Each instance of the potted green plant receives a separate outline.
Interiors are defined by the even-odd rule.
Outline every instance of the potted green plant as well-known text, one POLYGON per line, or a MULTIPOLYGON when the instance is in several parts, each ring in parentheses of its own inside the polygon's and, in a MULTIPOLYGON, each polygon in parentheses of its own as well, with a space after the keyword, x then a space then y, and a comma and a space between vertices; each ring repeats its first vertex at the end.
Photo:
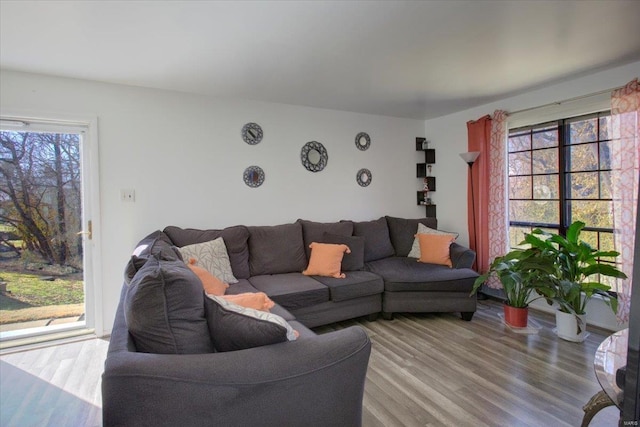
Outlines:
POLYGON ((541 276, 551 271, 542 263, 537 260, 541 255, 539 251, 530 249, 514 249, 503 256, 497 257, 492 262, 488 271, 476 279, 471 294, 476 293, 485 282, 494 274, 501 282, 506 298, 504 306, 504 319, 507 324, 514 327, 526 327, 528 323, 528 305, 532 301, 531 297, 541 276))
POLYGON ((569 226, 565 236, 554 234, 535 228, 530 234, 526 234, 524 242, 530 245, 530 249, 537 252, 536 262, 548 272, 545 280, 537 281, 536 291, 546 299, 549 304, 557 303, 556 322, 558 336, 569 341, 580 342, 584 340, 586 331, 586 305, 597 294, 616 312, 617 308, 617 299, 609 292, 610 286, 601 282, 603 276, 625 279, 628 277, 611 262, 601 262, 602 257, 613 259, 620 254, 615 251, 598 251, 579 238, 585 223, 577 220, 569 226))

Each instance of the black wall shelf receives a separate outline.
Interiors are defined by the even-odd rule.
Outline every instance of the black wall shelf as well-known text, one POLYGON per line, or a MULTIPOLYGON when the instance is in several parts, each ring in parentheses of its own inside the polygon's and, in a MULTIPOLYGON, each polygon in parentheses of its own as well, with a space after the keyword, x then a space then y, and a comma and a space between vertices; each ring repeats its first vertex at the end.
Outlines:
MULTIPOLYGON (((415 144, 416 151, 424 151, 425 159, 424 163, 417 163, 416 168, 416 177, 422 180, 423 186, 425 177, 429 188, 427 197, 430 198, 430 194, 436 190, 436 178, 429 173, 429 165, 432 165, 436 163, 435 149, 429 148, 425 148, 426 138, 416 137, 415 144)), ((426 190, 417 191, 417 204, 426 208, 426 217, 436 217, 436 205, 432 203, 426 205, 425 196, 426 190)))
POLYGON ((422 174, 422 175, 418 173, 416 178, 422 178, 424 184, 424 178, 428 179, 427 180, 428 187, 430 192, 435 191, 436 191, 436 178, 433 176, 426 176, 422 174))
MULTIPOLYGON (((416 196, 416 200, 418 205, 426 205, 426 202, 424 198, 425 192, 426 191, 417 191, 416 196)), ((431 191, 428 192, 431 193, 431 191)), ((430 197, 429 195, 428 197, 430 197)))

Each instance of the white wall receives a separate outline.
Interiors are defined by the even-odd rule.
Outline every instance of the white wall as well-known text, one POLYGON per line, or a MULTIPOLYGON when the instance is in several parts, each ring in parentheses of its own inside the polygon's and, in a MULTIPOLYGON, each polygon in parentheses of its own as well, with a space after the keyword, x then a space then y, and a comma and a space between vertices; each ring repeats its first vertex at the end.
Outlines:
MULTIPOLYGON (((466 123, 471 120, 475 120, 498 109, 511 112, 544 105, 606 90, 624 85, 640 74, 640 61, 620 67, 613 68, 542 89, 534 91, 464 111, 431 120, 425 122, 425 136, 432 142, 431 146, 437 150, 437 179, 438 184, 437 195, 439 227, 443 229, 460 231, 459 242, 468 245, 468 236, 466 225, 466 198, 467 166, 459 157, 459 153, 467 151, 467 132, 466 123), (447 166, 442 168, 441 163, 447 166)), ((618 329, 622 326, 616 324, 615 319, 608 308, 590 308, 589 322, 610 329, 618 329)), ((602 305, 602 301, 593 301, 593 305, 602 305)))
POLYGON ((438 180, 438 190, 432 196, 437 205, 440 228, 461 231, 460 243, 467 244, 465 215, 466 165, 457 155, 467 147, 466 122, 491 113, 496 109, 519 110, 619 86, 636 77, 640 66, 639 62, 426 122, 420 121, 233 99, 224 99, 0 70, 0 112, 22 110, 41 114, 94 115, 99 122, 101 227, 102 305, 104 334, 110 331, 119 295, 123 267, 135 243, 151 231, 171 224, 192 227, 223 227, 235 224, 267 225, 294 221, 297 217, 327 222, 346 218, 360 220, 373 219, 385 214, 407 217, 424 216, 424 209, 415 205, 415 190, 420 189, 420 181, 415 178, 415 164, 423 159, 414 149, 415 136, 426 136, 437 150, 437 162, 433 171, 438 180), (299 154, 303 144, 312 140, 322 142, 328 150, 328 167, 320 173, 307 172, 300 163, 299 154), (242 142, 239 130, 249 121, 260 123, 265 133, 264 140, 255 147, 242 142), (247 188, 242 181, 242 171, 253 163, 265 169, 266 179, 262 187, 255 189, 247 188), (373 175, 372 184, 365 189, 355 183, 356 170, 369 167, 373 175), (363 153, 354 146, 355 134, 368 131, 372 139, 371 148, 363 153), (120 189, 136 189, 136 203, 120 202, 120 189))
POLYGON ((104 334, 110 331, 121 287, 123 268, 136 242, 150 232, 168 225, 203 228, 220 228, 236 224, 267 225, 291 222, 299 218, 321 221, 333 221, 341 219, 370 220, 386 214, 404 217, 424 217, 424 208, 416 207, 415 194, 420 182, 415 177, 415 164, 419 157, 415 150, 415 137, 424 136, 424 121, 403 119, 233 99, 218 99, 186 94, 22 73, 2 70, 0 74, 0 113, 17 110, 41 113, 97 116, 100 153, 101 230, 102 302, 104 334), (323 172, 309 173, 300 163, 300 151, 305 142, 320 141, 328 151, 328 164, 323 172), (241 179, 244 168, 258 164, 266 173, 265 183, 257 189, 248 188, 241 179), (264 140, 252 147, 242 140, 240 130, 246 122, 258 122, 264 130, 264 140), (362 188, 355 181, 356 172, 363 167, 370 169, 373 177, 370 187, 362 188), (370 134, 372 142, 369 150, 362 152, 355 147, 355 135, 362 131, 370 134), (120 189, 135 189, 137 200, 133 204, 120 201, 120 189))

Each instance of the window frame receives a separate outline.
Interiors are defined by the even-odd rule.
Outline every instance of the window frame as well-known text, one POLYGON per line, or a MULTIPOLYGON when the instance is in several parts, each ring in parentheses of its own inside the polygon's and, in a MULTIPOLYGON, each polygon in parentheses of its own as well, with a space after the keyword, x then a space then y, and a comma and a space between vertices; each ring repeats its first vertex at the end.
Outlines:
MULTIPOLYGON (((558 224, 532 221, 511 220, 510 207, 508 214, 508 228, 516 227, 533 229, 538 228, 555 230, 562 235, 566 235, 566 231, 572 220, 572 210, 571 201, 602 201, 613 202, 611 196, 607 198, 602 197, 602 173, 611 172, 611 165, 603 169, 601 144, 610 143, 616 139, 609 134, 608 139, 602 138, 601 127, 601 117, 611 117, 611 110, 602 108, 600 111, 570 116, 517 127, 510 127, 507 132, 507 139, 521 135, 530 135, 529 148, 511 151, 508 142, 506 148, 507 180, 513 177, 531 177, 530 199, 512 198, 510 192, 506 194, 509 205, 512 201, 529 201, 540 200, 535 198, 534 177, 539 176, 558 176, 558 193, 557 198, 550 199, 558 203, 558 224), (597 172, 597 198, 590 199, 576 198, 571 189, 571 174, 597 172), (571 160, 570 151, 572 147, 586 146, 596 143, 597 165, 596 169, 584 170, 571 170, 571 160), (554 148, 557 150, 557 172, 535 173, 533 165, 534 159, 534 152, 554 148), (595 119, 596 127, 595 131, 596 137, 595 141, 578 142, 572 143, 570 139, 571 123, 595 119), (517 174, 511 175, 509 168, 510 155, 514 153, 529 153, 529 170, 527 174, 517 174), (557 145, 553 147, 534 147, 533 137, 537 130, 542 133, 543 129, 557 131, 557 145)), ((597 248, 601 248, 601 233, 614 234, 613 225, 610 227, 589 226, 588 223, 582 231, 595 233, 597 248)), ((508 247, 513 247, 512 234, 508 231, 508 247)), ((617 295, 612 289, 611 294, 617 295)))

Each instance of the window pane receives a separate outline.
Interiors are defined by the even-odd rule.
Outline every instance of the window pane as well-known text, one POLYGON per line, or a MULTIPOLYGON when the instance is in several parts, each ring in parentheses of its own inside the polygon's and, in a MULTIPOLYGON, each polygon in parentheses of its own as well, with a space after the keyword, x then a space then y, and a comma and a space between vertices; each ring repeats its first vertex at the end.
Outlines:
POLYGON ((576 121, 569 124, 569 137, 567 143, 572 144, 576 144, 580 143, 597 141, 597 123, 596 118, 576 121))
POLYGON ((509 217, 510 221, 540 223, 546 223, 557 224, 559 221, 559 201, 509 201, 509 217))
POLYGON ((598 169, 598 144, 593 143, 582 145, 569 147, 569 157, 567 161, 569 166, 569 171, 590 171, 598 169))
POLYGON ((555 126, 550 129, 543 132, 537 132, 533 134, 533 138, 532 147, 534 149, 552 147, 558 147, 558 130, 557 126, 555 126))
POLYGON ((541 228, 541 230, 548 232, 548 233, 559 234, 559 228, 541 228))
POLYGON ((518 247, 520 243, 524 240, 525 233, 530 233, 532 229, 531 227, 522 227, 510 226, 509 229, 509 247, 514 248, 518 247))
POLYGON ((613 139, 612 123, 610 114, 599 118, 599 125, 600 127, 599 132, 599 136, 600 140, 608 140, 613 139))
POLYGON ((598 247, 598 233, 593 231, 582 231, 580 237, 580 239, 591 246, 592 248, 597 249, 598 247))
POLYGON ((574 201, 576 200, 568 202, 570 210, 570 220, 571 222, 579 220, 584 222, 588 227, 613 228, 613 223, 611 209, 612 205, 612 201, 598 201, 594 200, 586 201, 574 201))
POLYGON ((533 174, 558 173, 558 154, 557 149, 554 148, 550 149, 545 149, 541 150, 533 151, 533 174))
POLYGON ((598 172, 582 172, 580 173, 571 173, 567 175, 569 190, 568 198, 573 199, 599 199, 599 186, 598 182, 599 174, 598 172))
POLYGON ((509 154, 508 165, 509 163, 509 175, 531 175, 531 152, 523 152, 519 153, 509 154))
POLYGON ((600 232, 600 247, 599 249, 603 251, 610 251, 615 250, 614 240, 614 236, 613 233, 604 232, 600 232))
MULTIPOLYGON (((581 239, 583 240, 593 248, 602 251, 609 251, 614 250, 613 245, 613 234, 608 232, 584 231, 581 234, 581 239)), ((605 280, 606 276, 593 276, 592 279, 603 281, 601 282, 611 286, 615 283, 611 281, 605 280)), ((613 264, 613 258, 609 257, 599 259, 604 262, 613 264)))
POLYGON ((611 169, 611 142, 602 142, 599 144, 600 154, 600 169, 611 169))
POLYGON ((615 278, 610 277, 606 276, 601 276, 599 281, 602 283, 611 287, 610 291, 613 292, 619 292, 619 290, 617 286, 618 282, 615 278))
POLYGON ((611 188, 611 173, 607 171, 604 172, 600 172, 600 189, 601 193, 600 198, 605 199, 612 199, 611 188))
POLYGON ((517 136, 513 136, 509 137, 508 142, 508 150, 509 152, 529 150, 531 147, 531 137, 529 133, 517 136))
POLYGON ((522 177, 509 177, 509 199, 531 199, 532 185, 532 180, 531 176, 526 176, 522 177))
POLYGON ((559 178, 557 174, 553 175, 549 175, 533 176, 533 199, 559 199, 559 178))

